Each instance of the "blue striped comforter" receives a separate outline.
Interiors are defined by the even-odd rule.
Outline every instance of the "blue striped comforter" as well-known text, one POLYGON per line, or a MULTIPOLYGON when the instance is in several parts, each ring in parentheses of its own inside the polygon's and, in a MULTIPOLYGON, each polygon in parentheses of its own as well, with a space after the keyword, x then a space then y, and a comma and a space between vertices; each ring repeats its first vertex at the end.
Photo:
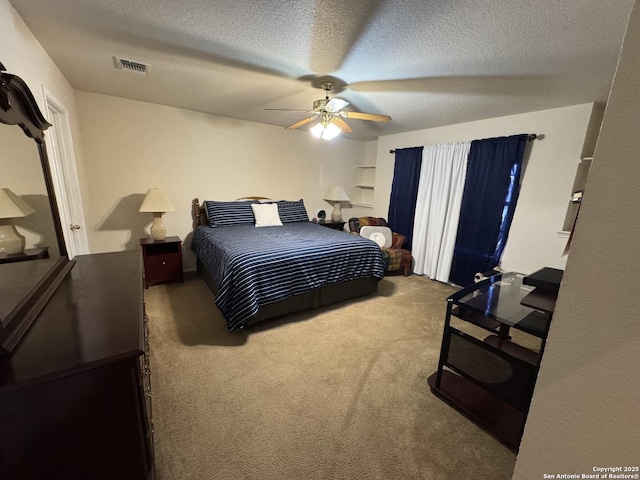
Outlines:
POLYGON ((249 225, 215 228, 204 226, 197 227, 191 247, 219 287, 215 302, 225 318, 229 332, 244 325, 258 312, 259 307, 295 295, 301 294, 315 288, 359 278, 372 276, 381 279, 384 275, 383 257, 377 244, 365 238, 334 230, 309 222, 298 222, 275 227, 256 227, 249 225))

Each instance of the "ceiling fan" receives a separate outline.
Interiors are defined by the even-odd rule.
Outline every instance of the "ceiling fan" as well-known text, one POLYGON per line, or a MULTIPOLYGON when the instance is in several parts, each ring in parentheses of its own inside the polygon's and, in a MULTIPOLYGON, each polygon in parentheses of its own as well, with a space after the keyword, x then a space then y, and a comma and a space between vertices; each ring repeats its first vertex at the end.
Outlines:
POLYGON ((350 104, 348 101, 336 98, 329 99, 329 93, 334 89, 334 82, 329 81, 325 81, 320 84, 325 92, 325 98, 314 101, 313 106, 313 110, 309 111, 305 110, 279 109, 264 109, 270 110, 308 112, 311 116, 284 128, 290 130, 296 129, 315 120, 319 120, 319 122, 309 130, 318 138, 329 139, 333 138, 342 132, 348 133, 353 132, 351 128, 342 118, 374 121, 379 122, 387 122, 391 120, 391 116, 375 114, 347 111, 340 110, 350 104))

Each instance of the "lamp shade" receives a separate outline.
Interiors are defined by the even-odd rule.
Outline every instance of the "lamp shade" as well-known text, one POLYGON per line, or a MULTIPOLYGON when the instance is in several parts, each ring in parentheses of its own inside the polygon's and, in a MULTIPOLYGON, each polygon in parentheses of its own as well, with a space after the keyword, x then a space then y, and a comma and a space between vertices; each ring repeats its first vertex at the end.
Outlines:
POLYGON ((156 188, 150 188, 145 197, 139 210, 141 212, 170 212, 175 210, 168 197, 162 189, 156 188))
POLYGON ((35 213, 35 210, 23 200, 14 193, 8 188, 0 189, 0 219, 4 219, 24 217, 35 213))
POLYGON ((327 201, 342 202, 349 202, 350 200, 346 192, 342 186, 332 186, 326 193, 323 199, 327 201))

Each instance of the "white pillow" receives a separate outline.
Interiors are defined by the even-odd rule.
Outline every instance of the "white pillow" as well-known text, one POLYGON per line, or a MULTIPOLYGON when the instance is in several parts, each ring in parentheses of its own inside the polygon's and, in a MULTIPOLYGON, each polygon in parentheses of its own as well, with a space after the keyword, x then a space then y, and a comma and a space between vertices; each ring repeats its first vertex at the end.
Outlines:
POLYGON ((283 226, 278 213, 278 205, 274 203, 271 204, 252 204, 251 207, 252 207, 255 219, 255 227, 276 226, 283 226))
POLYGON ((360 235, 373 241, 377 243, 381 247, 391 247, 392 241, 392 233, 390 227, 372 226, 363 226, 360 231, 360 235))

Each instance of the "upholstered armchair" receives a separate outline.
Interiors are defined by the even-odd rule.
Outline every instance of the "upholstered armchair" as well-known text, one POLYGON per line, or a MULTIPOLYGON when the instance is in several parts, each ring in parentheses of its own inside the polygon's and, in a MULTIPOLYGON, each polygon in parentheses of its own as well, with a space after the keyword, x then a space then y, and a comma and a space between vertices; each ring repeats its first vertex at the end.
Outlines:
POLYGON ((350 233, 363 236, 376 242, 380 247, 384 258, 386 271, 389 272, 401 271, 407 277, 410 273, 412 260, 410 251, 402 248, 405 241, 405 236, 391 231, 385 219, 373 217, 353 217, 348 220, 350 233))

